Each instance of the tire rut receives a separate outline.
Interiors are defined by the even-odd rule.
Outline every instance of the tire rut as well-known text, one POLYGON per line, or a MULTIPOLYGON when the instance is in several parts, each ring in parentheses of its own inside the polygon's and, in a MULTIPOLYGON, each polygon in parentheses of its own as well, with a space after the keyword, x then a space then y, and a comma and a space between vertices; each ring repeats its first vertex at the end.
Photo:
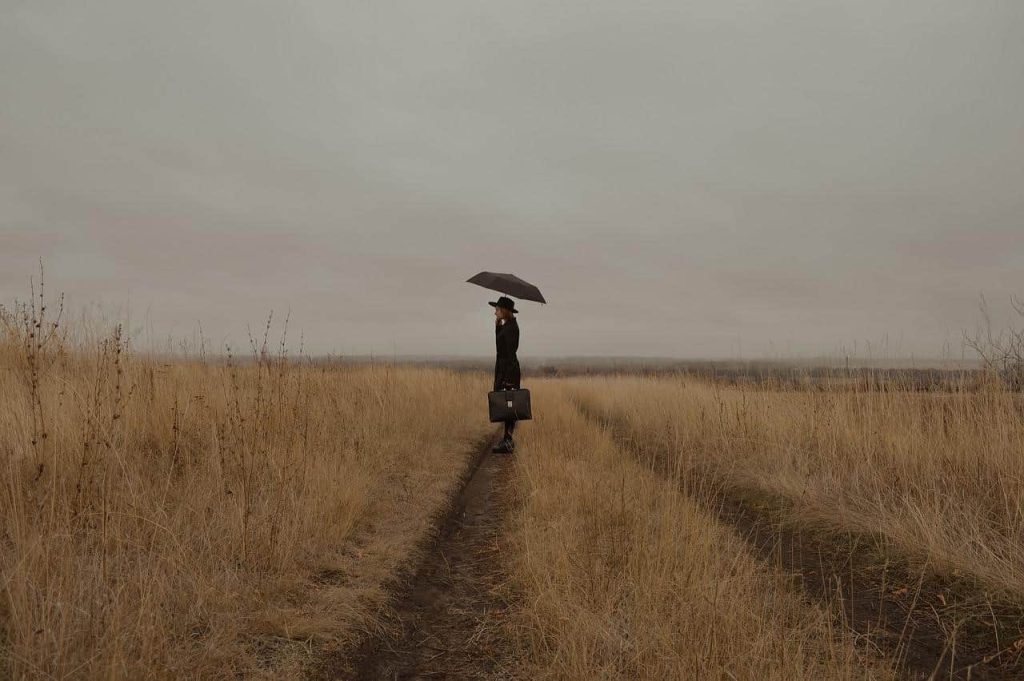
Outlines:
MULTIPOLYGON (((702 470, 699 493, 690 494, 695 481, 680 480, 682 492, 740 535, 761 561, 791 577, 795 587, 832 610, 865 648, 895 660, 906 679, 1005 681, 1024 678, 1024 606, 992 595, 971 581, 916 568, 880 537, 844 530, 835 526, 799 524, 792 520, 790 501, 760 489, 734 487, 713 472, 702 470)), ((675 478, 670 453, 651 451, 630 438, 619 424, 576 401, 576 406, 592 422, 608 429, 619 446, 660 475, 675 478)))
POLYGON ((422 679, 501 679, 510 675, 503 619, 507 605, 501 597, 502 574, 498 554, 505 517, 504 489, 511 463, 509 455, 491 454, 492 439, 488 439, 476 454, 471 473, 438 528, 433 545, 405 589, 397 595, 384 633, 368 638, 358 652, 351 673, 337 678, 348 678, 360 681, 422 679))

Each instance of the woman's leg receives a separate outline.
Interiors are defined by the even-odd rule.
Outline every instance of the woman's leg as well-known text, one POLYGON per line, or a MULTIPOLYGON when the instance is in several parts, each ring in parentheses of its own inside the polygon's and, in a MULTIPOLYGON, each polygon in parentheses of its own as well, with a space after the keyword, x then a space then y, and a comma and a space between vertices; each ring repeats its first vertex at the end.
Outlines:
MULTIPOLYGON (((516 419, 514 418, 505 421, 505 438, 511 441, 513 432, 516 424, 516 419)), ((521 388, 520 383, 520 379, 518 366, 518 362, 516 362, 513 376, 509 384, 511 388, 517 390, 521 388)))
POLYGON ((514 450, 514 442, 512 438, 512 433, 515 426, 515 419, 504 420, 504 434, 502 440, 492 448, 492 452, 497 453, 506 453, 511 454, 514 450))

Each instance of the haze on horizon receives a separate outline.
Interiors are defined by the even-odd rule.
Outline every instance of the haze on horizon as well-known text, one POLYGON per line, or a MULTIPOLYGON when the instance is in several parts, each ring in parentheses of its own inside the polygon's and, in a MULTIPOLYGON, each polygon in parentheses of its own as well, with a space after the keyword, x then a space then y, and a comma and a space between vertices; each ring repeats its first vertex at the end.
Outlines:
POLYGON ((0 5, 0 302, 23 296, 43 257, 51 290, 65 290, 74 309, 93 304, 130 312, 150 341, 202 332, 219 345, 290 311, 293 339, 302 332, 308 352, 482 355, 493 351, 491 293, 464 282, 479 270, 510 271, 541 286, 549 305, 521 302, 522 356, 581 355, 803 357, 871 344, 885 356, 959 354, 961 333, 977 323, 979 293, 999 307, 1011 293, 1024 294, 1024 5, 1014 0, 824 3, 817 0, 545 3, 537 2, 202 2, 1 0, 0 5))

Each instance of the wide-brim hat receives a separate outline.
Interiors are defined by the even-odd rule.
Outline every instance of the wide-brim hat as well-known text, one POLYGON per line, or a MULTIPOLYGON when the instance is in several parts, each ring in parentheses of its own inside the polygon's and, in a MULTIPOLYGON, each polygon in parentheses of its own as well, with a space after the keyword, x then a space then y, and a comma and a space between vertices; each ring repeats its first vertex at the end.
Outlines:
POLYGON ((497 301, 489 301, 488 304, 494 307, 500 307, 507 309, 513 313, 518 313, 518 310, 514 309, 514 302, 512 299, 505 296, 501 296, 497 301))

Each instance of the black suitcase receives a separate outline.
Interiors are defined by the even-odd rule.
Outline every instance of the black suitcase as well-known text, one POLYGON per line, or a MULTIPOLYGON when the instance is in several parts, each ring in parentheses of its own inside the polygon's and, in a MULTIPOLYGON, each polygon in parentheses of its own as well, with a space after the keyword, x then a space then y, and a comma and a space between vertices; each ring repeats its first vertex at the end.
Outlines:
POLYGON ((509 389, 505 390, 492 391, 488 393, 490 422, 502 422, 509 419, 522 420, 528 420, 532 419, 529 389, 509 389))

